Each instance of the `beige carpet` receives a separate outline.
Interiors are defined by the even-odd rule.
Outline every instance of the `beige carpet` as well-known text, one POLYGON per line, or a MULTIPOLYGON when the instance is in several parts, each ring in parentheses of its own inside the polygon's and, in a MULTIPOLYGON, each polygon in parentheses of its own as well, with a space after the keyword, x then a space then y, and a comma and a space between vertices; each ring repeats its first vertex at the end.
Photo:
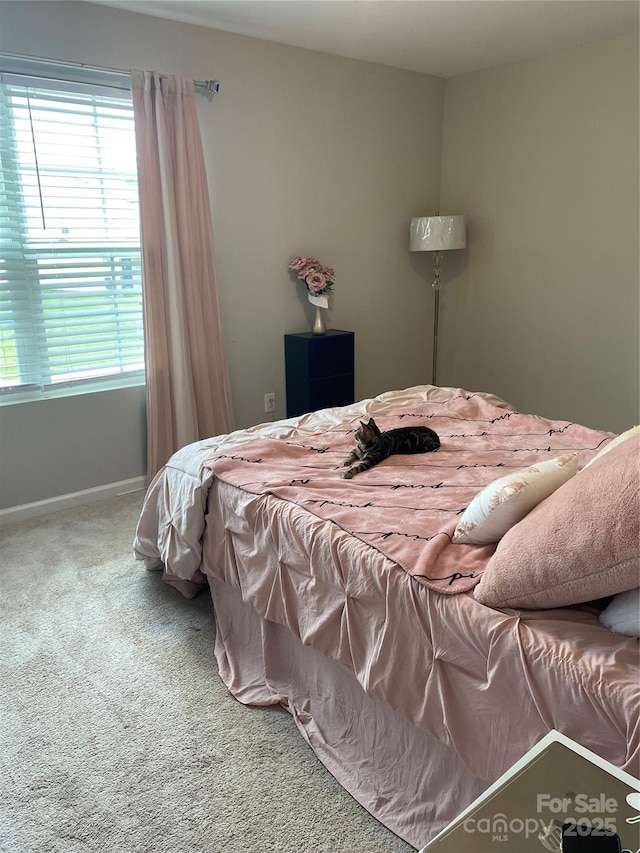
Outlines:
POLYGON ((232 698, 218 677, 213 649, 215 627, 208 595, 188 602, 131 558, 131 544, 142 495, 138 493, 0 528, 0 850, 4 853, 243 853, 254 851, 368 851, 372 853, 405 853, 413 849, 382 827, 337 784, 308 748, 285 710, 246 708, 232 698))

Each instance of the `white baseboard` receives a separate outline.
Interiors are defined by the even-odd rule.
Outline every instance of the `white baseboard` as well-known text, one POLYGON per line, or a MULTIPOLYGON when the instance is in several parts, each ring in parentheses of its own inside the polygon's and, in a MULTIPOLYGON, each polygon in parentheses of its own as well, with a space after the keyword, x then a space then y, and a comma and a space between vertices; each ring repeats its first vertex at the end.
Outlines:
POLYGON ((147 481, 145 476, 141 476, 76 492, 53 497, 48 499, 0 510, 0 526, 12 522, 19 521, 56 511, 112 497, 146 489, 147 481))

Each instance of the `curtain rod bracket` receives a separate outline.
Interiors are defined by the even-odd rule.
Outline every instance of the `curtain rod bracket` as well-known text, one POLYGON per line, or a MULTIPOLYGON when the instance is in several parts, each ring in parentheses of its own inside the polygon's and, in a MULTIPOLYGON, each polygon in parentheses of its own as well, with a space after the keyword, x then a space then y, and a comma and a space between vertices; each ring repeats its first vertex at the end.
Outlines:
POLYGON ((194 81, 195 88, 200 90, 203 95, 210 101, 212 101, 215 94, 217 94, 220 90, 220 85, 219 81, 212 79, 202 81, 194 81))

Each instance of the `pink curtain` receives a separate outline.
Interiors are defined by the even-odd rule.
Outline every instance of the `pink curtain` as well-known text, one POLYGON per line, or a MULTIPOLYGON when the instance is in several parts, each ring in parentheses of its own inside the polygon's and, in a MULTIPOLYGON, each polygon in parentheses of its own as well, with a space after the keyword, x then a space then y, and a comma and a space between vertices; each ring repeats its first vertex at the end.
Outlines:
POLYGON ((210 206, 193 82, 152 72, 131 71, 131 80, 135 122, 140 202, 147 395, 147 473, 149 480, 174 452, 190 442, 233 430, 232 402, 224 348, 216 282, 210 206))

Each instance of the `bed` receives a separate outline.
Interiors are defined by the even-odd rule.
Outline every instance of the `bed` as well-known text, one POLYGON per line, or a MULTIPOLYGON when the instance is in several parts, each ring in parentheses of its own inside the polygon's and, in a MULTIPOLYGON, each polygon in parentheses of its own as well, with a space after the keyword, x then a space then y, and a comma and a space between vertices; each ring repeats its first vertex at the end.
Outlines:
POLYGON ((619 436, 520 412, 493 394, 424 385, 199 441, 177 452, 154 478, 147 491, 134 542, 134 556, 188 598, 209 587, 216 619, 215 653, 221 678, 238 701, 253 705, 282 704, 325 767, 377 819, 415 848, 422 847, 553 728, 636 776, 640 751, 638 667, 638 638, 618 632, 606 618, 623 594, 634 596, 639 583, 638 431, 619 436), (383 430, 401 426, 429 425, 441 438, 437 453, 392 457, 347 481, 341 476, 360 421, 371 416, 383 430))

